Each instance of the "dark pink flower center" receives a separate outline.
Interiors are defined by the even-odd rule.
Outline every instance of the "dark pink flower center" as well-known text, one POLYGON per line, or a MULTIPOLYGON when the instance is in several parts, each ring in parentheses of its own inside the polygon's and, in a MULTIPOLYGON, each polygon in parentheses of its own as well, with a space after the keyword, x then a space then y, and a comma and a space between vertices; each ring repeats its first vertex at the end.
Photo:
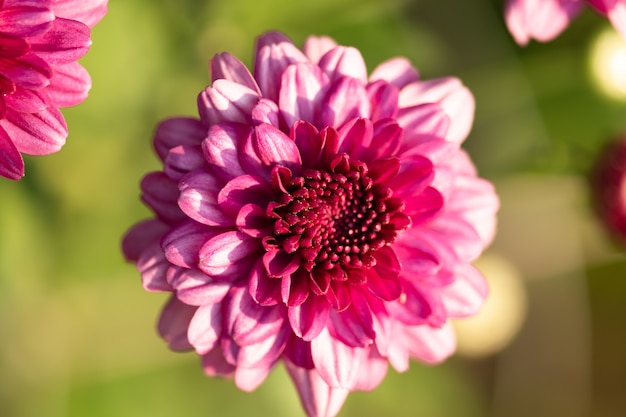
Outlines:
POLYGON ((403 214, 404 204, 399 198, 394 197, 391 189, 385 185, 376 183, 368 173, 368 167, 364 162, 353 160, 346 154, 340 154, 333 159, 326 170, 305 169, 300 176, 292 177, 290 170, 284 169, 275 171, 273 181, 284 193, 268 207, 268 215, 275 219, 273 235, 266 237, 263 242, 267 250, 279 248, 283 251, 300 257, 300 267, 305 269, 316 283, 312 288, 317 293, 325 293, 331 280, 364 283, 365 275, 358 270, 372 268, 376 263, 375 252, 394 242, 399 231, 406 229, 410 223, 409 217, 403 214))

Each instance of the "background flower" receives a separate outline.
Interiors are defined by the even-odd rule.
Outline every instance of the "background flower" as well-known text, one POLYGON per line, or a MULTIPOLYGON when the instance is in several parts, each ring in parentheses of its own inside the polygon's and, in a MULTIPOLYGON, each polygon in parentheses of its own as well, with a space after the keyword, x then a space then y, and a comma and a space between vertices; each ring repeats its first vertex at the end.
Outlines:
POLYGON ((505 7, 505 18, 508 29, 518 44, 525 45, 532 39, 543 42, 551 40, 560 34, 581 11, 586 3, 592 6, 597 12, 608 17, 613 26, 626 38, 626 2, 621 0, 507 0, 505 7))
POLYGON ((87 52, 91 43, 90 30, 106 13, 107 0, 47 0, 34 2, 27 0, 17 0, 0 4, 0 41, 2 48, 0 55, 0 136, 0 175, 10 179, 20 179, 24 174, 24 163, 20 153, 32 155, 45 155, 58 151, 64 143, 67 136, 65 119, 58 109, 78 104, 84 100, 91 86, 90 74, 76 61, 87 52))
POLYGON ((404 57, 382 62, 368 79, 364 61, 357 49, 336 45, 330 38, 308 38, 302 53, 286 36, 273 31, 258 38, 253 76, 234 56, 224 52, 211 59, 212 84, 198 98, 200 119, 180 118, 166 120, 158 127, 153 145, 164 163, 164 171, 148 174, 142 182, 143 199, 158 218, 137 224, 123 240, 126 257, 136 262, 146 290, 174 293, 161 315, 159 331, 173 349, 194 349, 202 358, 206 374, 233 376, 239 389, 254 390, 279 360, 284 360, 309 416, 335 416, 348 391, 376 388, 386 373, 388 360, 399 372, 407 369, 409 356, 434 364, 452 354, 456 342, 448 319, 476 314, 488 290, 482 277, 470 264, 493 238, 498 202, 491 184, 479 178, 468 156, 458 147, 470 130, 474 108, 473 97, 457 78, 423 80, 404 57))

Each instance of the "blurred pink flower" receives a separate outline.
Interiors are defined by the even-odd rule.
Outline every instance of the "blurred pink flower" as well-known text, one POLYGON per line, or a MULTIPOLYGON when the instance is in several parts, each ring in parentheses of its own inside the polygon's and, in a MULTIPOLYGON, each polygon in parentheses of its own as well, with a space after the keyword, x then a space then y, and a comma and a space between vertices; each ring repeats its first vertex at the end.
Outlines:
POLYGON ((368 78, 362 56, 356 48, 339 46, 330 38, 309 37, 302 51, 283 35, 272 31, 258 38, 253 76, 241 62, 226 52, 211 60, 212 85, 198 95, 199 118, 167 119, 158 126, 153 144, 164 165, 163 171, 150 173, 142 180, 142 198, 157 216, 136 225, 124 237, 123 250, 128 260, 136 262, 146 290, 172 292, 157 327, 172 349, 194 349, 202 358, 207 375, 232 375, 239 389, 254 390, 281 359, 298 389, 308 416, 336 416, 350 390, 372 390, 384 378, 389 362, 398 372, 408 369, 410 356, 430 364, 442 361, 455 350, 455 338, 449 319, 476 314, 488 291, 482 275, 470 265, 493 238, 498 200, 490 183, 478 177, 469 157, 460 147, 473 122, 474 100, 468 89, 455 77, 423 81, 405 58, 394 58, 378 66, 368 78))
POLYGON ((107 12, 107 0, 5 0, 0 3, 0 176, 18 181, 24 174, 24 162, 20 153, 32 155, 45 155, 58 151, 64 143, 67 136, 66 123, 58 108, 76 105, 86 98, 91 82, 88 72, 77 62, 88 50, 91 43, 90 30, 107 12))
POLYGON ((505 7, 505 18, 508 29, 518 44, 525 45, 532 39, 544 42, 551 40, 560 34, 578 14, 583 8, 585 4, 589 4, 599 13, 607 17, 618 32, 626 39, 626 0, 507 0, 505 7))
POLYGON ((596 160, 591 180, 591 190, 595 207, 600 219, 613 237, 623 245, 626 244, 626 137, 622 137, 605 147, 596 160))

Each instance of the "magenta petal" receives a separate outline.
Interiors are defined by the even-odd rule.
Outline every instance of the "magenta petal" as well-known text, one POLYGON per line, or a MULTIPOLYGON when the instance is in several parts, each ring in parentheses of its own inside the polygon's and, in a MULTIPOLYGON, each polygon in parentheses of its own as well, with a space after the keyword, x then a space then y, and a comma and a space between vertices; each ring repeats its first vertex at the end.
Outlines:
POLYGON ((141 198, 147 205, 153 209, 157 216, 166 222, 174 223, 185 219, 185 216, 178 206, 177 202, 179 193, 177 183, 169 178, 162 172, 153 172, 145 175, 141 182, 142 193, 141 198))
POLYGON ((222 311, 221 304, 217 303, 204 306, 200 306, 195 312, 189 324, 187 334, 189 342, 200 356, 214 349, 219 340, 222 329, 222 311))
POLYGON ((270 234, 273 232, 273 225, 266 215, 266 211, 262 207, 255 204, 245 204, 239 211, 236 220, 237 229, 253 237, 261 238, 270 234))
POLYGON ((256 204, 262 207, 267 205, 268 202, 273 200, 274 194, 267 183, 260 178, 249 175, 242 175, 233 179, 223 186, 218 195, 217 200, 221 211, 235 219, 238 215, 242 207, 248 204, 256 204))
POLYGON ((172 288, 167 281, 166 276, 167 270, 171 265, 165 257, 158 241, 155 241, 145 249, 137 261, 137 268, 141 275, 142 283, 145 290, 153 292, 172 292, 172 288))
MULTIPOLYGON (((257 343, 241 346, 237 360, 238 367, 251 368, 270 368, 279 359, 283 352, 290 334, 287 327, 282 327, 268 335, 257 343)), ((263 307, 267 309, 279 308, 278 307, 263 307)))
POLYGON ((284 276, 281 280, 281 294, 283 302, 289 307, 298 306, 300 305, 308 298, 310 290, 309 281, 309 272, 303 269, 299 269, 290 276, 284 276))
POLYGON ((369 269, 367 272, 367 286, 370 291, 379 298, 385 301, 393 301, 398 299, 402 293, 402 286, 399 279, 396 277, 384 277, 375 269, 369 269))
POLYGON ((402 198, 407 201, 415 197, 429 186, 434 176, 434 171, 432 162, 426 158, 417 155, 407 156, 402 158, 399 172, 387 185, 393 190, 394 196, 402 198))
POLYGON ((64 64, 76 61, 85 55, 88 51, 91 44, 90 33, 89 27, 78 21, 61 18, 57 17, 49 29, 43 34, 30 41, 31 48, 36 54, 50 64, 64 64))
POLYGON ((41 112, 30 114, 8 111, 6 119, 0 120, 0 125, 12 139, 18 150, 23 153, 31 155, 46 155, 59 151, 64 144, 67 137, 67 127, 63 116, 59 110, 53 107, 49 107, 41 112))
POLYGON ((352 290, 352 303, 347 309, 341 312, 337 312, 334 310, 330 310, 328 330, 331 336, 351 347, 364 347, 368 346, 373 342, 376 335, 373 328, 372 314, 364 298, 358 290, 352 290))
POLYGON ((316 296, 311 294, 301 305, 288 308, 288 315, 292 330, 299 337, 306 341, 310 341, 317 337, 322 330, 326 325, 329 313, 329 308, 328 304, 323 296, 316 296))
POLYGON ((412 326, 408 326, 404 328, 405 337, 407 338, 406 344, 412 357, 427 363, 432 364, 440 363, 451 355, 456 350, 456 340, 453 328, 448 322, 441 327, 432 327, 428 325, 412 326))
POLYGON ((36 36, 49 29, 55 18, 53 11, 44 5, 40 7, 30 7, 26 6, 18 7, 8 7, 4 5, 2 10, 0 10, 0 33, 20 37, 31 37, 36 36))
POLYGON ((245 149, 253 152, 253 156, 248 152, 240 152, 240 161, 247 172, 254 172, 269 180, 272 169, 278 165, 283 166, 290 169, 294 175, 300 174, 302 164, 299 151, 294 141, 275 127, 268 124, 262 123, 255 127, 253 133, 249 139, 251 143, 245 149))
POLYGON ((206 163, 201 146, 195 145, 181 145, 170 149, 164 161, 164 173, 173 180, 179 181, 187 174, 192 171, 206 168, 206 163))
POLYGON ((281 249, 274 249, 263 254, 263 262, 268 275, 273 278, 277 278, 290 275, 296 271, 300 266, 301 260, 299 255, 286 253, 281 249))
POLYGON ((251 113, 251 117, 254 124, 265 123, 270 124, 277 127, 280 125, 279 116, 280 118, 280 111, 276 103, 263 97, 253 109, 251 113))
POLYGON ((270 279, 264 266, 262 260, 258 260, 250 273, 248 284, 248 289, 251 296, 260 306, 272 306, 278 304, 281 299, 281 280, 275 279, 270 279))
POLYGON ((60 107, 68 107, 76 105, 85 100, 91 87, 91 79, 86 69, 77 62, 71 62, 67 64, 55 66, 54 71, 49 85, 46 90, 47 94, 54 105, 60 107))
POLYGON ((374 161, 380 158, 384 158, 394 156, 402 143, 404 136, 404 130, 392 119, 382 119, 374 123, 374 131, 372 141, 369 148, 365 153, 364 158, 366 162, 374 161))
POLYGON ((256 303, 250 295, 248 288, 239 287, 231 290, 225 302, 225 313, 224 322, 228 333, 239 346, 246 346, 260 343, 279 332, 284 322, 284 306, 262 306, 256 303))
POLYGON ((260 240, 251 237, 241 232, 235 231, 220 233, 206 242, 200 250, 199 268, 209 275, 217 275, 223 272, 229 267, 240 260, 253 254, 261 248, 260 240))
POLYGON ((308 61, 305 55, 283 34, 276 32, 268 32, 258 39, 256 50, 256 56, 254 72, 255 77, 264 96, 274 101, 278 101, 279 93, 281 86, 281 76, 287 67, 295 63, 308 61))
POLYGON ((285 366, 297 389, 300 397, 301 402, 309 417, 335 417, 339 412, 350 390, 340 388, 331 388, 319 375, 315 369, 306 369, 295 365, 290 361, 285 360, 285 366))
POLYGON ((159 333, 164 340, 168 342, 170 349, 175 350, 188 350, 192 348, 187 336, 187 328, 198 307, 189 306, 181 302, 175 297, 171 297, 162 310, 158 325, 158 329, 159 333))
POLYGON ((194 268, 198 265, 200 248, 210 239, 218 235, 218 231, 197 223, 190 220, 190 221, 182 223, 172 228, 162 239, 161 244, 168 261, 176 265, 188 268, 194 268))
POLYGON ((432 187, 427 187, 424 191, 419 194, 406 198, 407 202, 404 213, 411 217, 413 225, 418 225, 423 224, 433 219, 436 215, 440 213, 444 205, 444 201, 441 193, 432 187))
POLYGON ((179 184, 180 194, 178 200, 178 204, 181 210, 191 218, 203 224, 211 226, 230 226, 234 225, 234 219, 222 212, 218 203, 218 195, 221 189, 222 181, 210 173, 202 171, 196 171, 183 178, 179 184))
POLYGON ((339 152, 343 152, 356 158, 360 159, 370 145, 373 137, 373 124, 369 119, 361 118, 354 118, 347 123, 338 131, 339 137, 339 152))
POLYGON ((239 60, 231 54, 225 52, 220 54, 216 54, 210 61, 211 79, 214 82, 219 79, 225 79, 245 86, 257 92, 258 95, 261 96, 261 92, 256 82, 245 65, 239 60))
POLYGON ((291 134, 290 134, 299 150, 302 160, 303 167, 308 168, 314 167, 318 164, 322 147, 321 138, 317 129, 312 125, 306 121, 300 120, 293 124, 291 130, 291 134))
POLYGON ((367 83, 367 72, 365 63, 361 54, 357 49, 353 47, 338 46, 328 51, 320 60, 318 65, 328 75, 331 80, 335 80, 341 77, 350 77, 355 79, 364 85, 367 83))
POLYGON ((4 98, 7 107, 17 112, 30 113, 36 113, 44 110, 51 104, 47 96, 44 91, 40 91, 22 88, 18 88, 13 93, 5 97, 4 98))
POLYGON ((104 16, 107 12, 107 0, 53 0, 52 5, 55 15, 63 18, 76 20, 82 22, 90 27, 94 27, 104 16))
POLYGON ((390 316, 404 324, 413 325, 424 324, 433 312, 431 305, 425 294, 415 288, 415 285, 405 284, 403 287, 404 292, 401 300, 394 301, 386 304, 386 308, 390 316))
POLYGON ((214 171, 226 181, 230 180, 245 173, 244 169, 241 167, 238 156, 238 150, 241 145, 251 134, 250 128, 244 125, 232 123, 222 123, 224 124, 213 125, 208 132, 208 135, 202 144, 205 156, 214 171))
POLYGON ((200 145, 206 136, 208 130, 198 119, 181 117, 165 119, 157 127, 154 139, 154 148, 163 162, 171 149, 180 145, 200 145))
POLYGON ((24 162, 21 155, 7 134, 4 129, 0 128, 0 175, 6 178, 14 180, 19 180, 24 174, 24 162))
POLYGON ((322 124, 325 126, 340 127, 350 120, 356 118, 369 116, 370 112, 370 105, 369 98, 363 84, 356 79, 345 77, 333 83, 327 94, 325 95, 322 106, 322 124))
POLYGON ((372 73, 370 77, 370 81, 374 82, 378 80, 383 80, 392 84, 399 88, 402 88, 408 84, 418 80, 419 76, 418 72, 406 58, 398 57, 386 61, 377 66, 372 73))
POLYGON ((232 283, 217 281, 197 270, 178 267, 170 267, 167 272, 166 278, 173 291, 175 291, 178 299, 186 304, 191 305, 199 306, 218 303, 223 299, 231 287, 232 283))
POLYGON ((122 251, 126 260, 136 262, 143 251, 155 241, 159 241, 161 237, 170 227, 157 219, 148 219, 135 224, 131 229, 127 231, 122 241, 122 251))
MULTIPOLYGON (((322 123, 318 116, 319 109, 329 83, 328 78, 319 67, 309 63, 290 66, 282 75, 282 85, 278 102, 287 126, 289 129, 297 120, 305 120, 310 122, 315 125, 322 123)), ((335 101, 339 101, 339 96, 335 101)))
POLYGON ((371 120, 376 121, 386 118, 395 118, 398 111, 398 102, 399 92, 398 87, 380 80, 368 85, 366 90, 371 104, 371 120))
POLYGON ((248 123, 250 119, 250 115, 252 110, 259 100, 259 95, 255 90, 235 82, 224 79, 218 79, 209 87, 202 92, 198 98, 198 105, 200 117, 203 122, 209 125, 226 122, 248 123))
POLYGON ((357 381, 360 364, 367 360, 368 350, 365 348, 351 347, 332 337, 327 329, 324 329, 316 338, 311 341, 311 350, 314 364, 320 375, 331 388, 343 388, 352 389, 357 381))
POLYGON ((2 77, 7 79, 18 87, 22 87, 28 89, 42 89, 49 86, 51 77, 53 76, 53 72, 49 64, 42 58, 32 53, 29 53, 16 59, 9 60, 10 64, 2 66, 2 77))

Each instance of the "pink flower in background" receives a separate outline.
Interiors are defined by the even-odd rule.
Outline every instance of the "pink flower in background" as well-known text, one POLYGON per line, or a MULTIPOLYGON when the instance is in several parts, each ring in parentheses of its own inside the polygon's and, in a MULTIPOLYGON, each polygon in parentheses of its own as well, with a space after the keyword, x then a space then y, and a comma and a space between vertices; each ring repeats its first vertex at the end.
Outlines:
POLYGON ((124 238, 123 251, 128 259, 137 263, 145 290, 173 293, 161 314, 158 330, 173 350, 195 349, 208 375, 232 376, 242 390, 255 390, 278 361, 283 361, 299 392, 308 416, 336 416, 350 390, 373 390, 384 377, 390 363, 398 372, 408 369, 410 357, 429 363, 441 362, 455 350, 455 338, 449 319, 477 313, 488 291, 482 275, 470 265, 493 238, 498 200, 490 183, 478 177, 468 155, 459 148, 471 128, 475 103, 469 90, 455 77, 421 81, 416 70, 402 57, 380 64, 368 77, 362 55, 355 48, 339 46, 329 38, 309 38, 302 51, 283 35, 272 31, 258 38, 253 76, 241 62, 228 53, 217 54, 211 61, 212 83, 198 97, 199 118, 172 118, 160 123, 153 144, 165 168, 142 179, 142 198, 156 216, 134 226, 124 238))
POLYGON ((607 16, 611 23, 622 36, 626 38, 626 0, 507 0, 505 7, 505 18, 508 29, 518 44, 525 45, 532 39, 544 42, 551 40, 560 34, 587 4, 591 5, 601 15, 607 16))
POLYGON ((90 30, 107 12, 107 0, 0 0, 0 96, 0 175, 13 180, 20 179, 24 174, 24 163, 21 154, 44 155, 58 151, 64 143, 68 133, 64 117, 57 108, 76 105, 86 98, 91 82, 88 72, 77 62, 88 50, 91 43, 90 30))
POLYGON ((600 219, 613 237, 622 243, 626 245, 626 138, 622 137, 604 148, 595 163, 591 179, 591 190, 595 207, 600 219))

